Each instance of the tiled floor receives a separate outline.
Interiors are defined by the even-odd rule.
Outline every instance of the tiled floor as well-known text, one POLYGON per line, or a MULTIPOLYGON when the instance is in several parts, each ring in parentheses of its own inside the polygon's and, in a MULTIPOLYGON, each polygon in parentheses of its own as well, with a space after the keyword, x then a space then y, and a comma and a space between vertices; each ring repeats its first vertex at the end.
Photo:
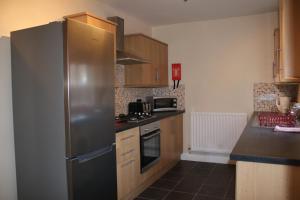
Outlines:
POLYGON ((178 164, 160 179, 148 188, 135 199, 138 200, 234 200, 235 196, 235 165, 229 165, 208 163, 185 161, 180 161, 178 164))

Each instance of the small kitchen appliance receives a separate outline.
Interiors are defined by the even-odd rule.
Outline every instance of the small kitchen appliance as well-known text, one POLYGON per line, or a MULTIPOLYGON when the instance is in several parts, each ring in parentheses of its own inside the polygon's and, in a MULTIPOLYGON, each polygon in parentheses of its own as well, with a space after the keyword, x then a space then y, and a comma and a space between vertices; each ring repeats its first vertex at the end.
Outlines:
POLYGON ((124 115, 126 114, 120 114, 120 115, 115 117, 115 122, 118 123, 137 123, 151 119, 156 117, 155 115, 143 113, 137 114, 131 113, 133 114, 124 115))
POLYGON ((152 108, 152 112, 159 112, 172 111, 176 111, 177 109, 177 98, 175 97, 165 96, 161 97, 155 96, 149 96, 147 97, 146 98, 147 102, 151 103, 152 108))
POLYGON ((291 101, 291 97, 283 96, 282 97, 278 97, 280 98, 276 100, 276 105, 278 109, 280 112, 285 114, 288 113, 288 112, 290 108, 291 101))
POLYGON ((130 102, 128 106, 128 111, 129 115, 134 115, 132 114, 139 115, 151 115, 151 103, 147 102, 143 102, 141 99, 137 99, 137 101, 135 102, 130 102))

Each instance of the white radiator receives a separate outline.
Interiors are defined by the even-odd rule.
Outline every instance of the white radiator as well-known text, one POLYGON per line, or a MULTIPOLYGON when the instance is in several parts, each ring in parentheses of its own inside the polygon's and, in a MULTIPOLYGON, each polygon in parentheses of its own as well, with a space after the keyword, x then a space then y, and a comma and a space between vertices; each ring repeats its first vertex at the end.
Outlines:
POLYGON ((247 123, 247 113, 216 113, 196 112, 192 112, 191 117, 191 151, 213 153, 225 153, 227 154, 231 152, 233 148, 240 136, 247 123))

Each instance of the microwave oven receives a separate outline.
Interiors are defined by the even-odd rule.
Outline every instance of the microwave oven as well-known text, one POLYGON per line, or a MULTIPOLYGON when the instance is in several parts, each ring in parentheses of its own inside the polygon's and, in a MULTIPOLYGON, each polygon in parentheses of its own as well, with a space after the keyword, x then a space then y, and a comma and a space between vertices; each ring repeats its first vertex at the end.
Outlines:
POLYGON ((147 102, 151 103, 152 108, 152 112, 159 112, 172 111, 176 111, 177 109, 177 98, 175 97, 170 97, 166 96, 162 97, 154 96, 148 96, 150 97, 146 97, 147 102))

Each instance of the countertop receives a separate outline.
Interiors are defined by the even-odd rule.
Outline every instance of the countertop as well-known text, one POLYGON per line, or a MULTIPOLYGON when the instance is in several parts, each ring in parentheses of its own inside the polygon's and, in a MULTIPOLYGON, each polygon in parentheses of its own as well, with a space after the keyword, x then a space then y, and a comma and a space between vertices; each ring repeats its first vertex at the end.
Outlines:
POLYGON ((175 116, 181 114, 182 114, 186 111, 184 110, 177 110, 179 111, 166 112, 154 113, 154 115, 155 117, 139 122, 135 122, 117 123, 115 125, 115 131, 116 133, 120 132, 133 128, 141 126, 147 124, 157 121, 158 121, 165 118, 175 116))
POLYGON ((231 160, 255 162, 276 164, 291 165, 300 165, 300 133, 274 132, 272 128, 262 128, 253 126, 254 122, 253 122, 258 114, 255 112, 251 118, 238 141, 235 146, 230 156, 231 160))

